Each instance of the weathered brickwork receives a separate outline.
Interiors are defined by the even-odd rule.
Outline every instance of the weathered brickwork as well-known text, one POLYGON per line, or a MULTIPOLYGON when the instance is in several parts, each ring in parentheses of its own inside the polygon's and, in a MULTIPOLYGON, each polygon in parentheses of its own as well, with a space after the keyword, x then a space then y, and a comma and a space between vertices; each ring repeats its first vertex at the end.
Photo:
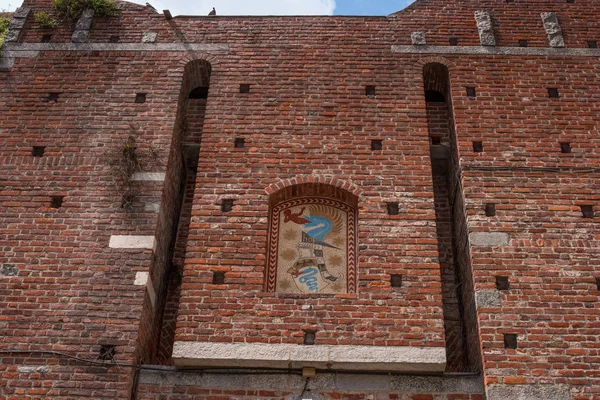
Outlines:
MULTIPOLYGON (((73 24, 65 20, 55 29, 40 29, 32 13, 52 10, 50 0, 25 0, 19 15, 19 41, 4 44, 0 76, 0 337, 0 399, 69 398, 120 399, 293 399, 303 391, 302 366, 319 368, 304 394, 316 399, 509 399, 600 399, 600 253, 598 224, 600 213, 600 51, 592 46, 600 40, 597 0, 514 0, 419 0, 404 10, 386 17, 166 17, 151 8, 123 2, 118 17, 92 18, 81 44, 74 39, 73 24), (287 293, 267 284, 272 206, 294 198, 357 201, 356 240, 343 249, 356 264, 354 290, 337 290, 335 294, 287 293), (214 371, 235 362, 227 354, 242 354, 238 364, 256 368, 214 371), (516 348, 508 348, 505 335, 516 335, 516 348), (509 289, 498 289, 497 278, 508 278, 509 289), (307 333, 315 333, 315 345, 306 345, 307 333), (486 215, 486 204, 495 204, 495 215, 486 215)), ((305 226, 303 247, 335 246, 332 237, 315 239, 305 226)), ((307 213, 293 222, 308 225, 307 213)))

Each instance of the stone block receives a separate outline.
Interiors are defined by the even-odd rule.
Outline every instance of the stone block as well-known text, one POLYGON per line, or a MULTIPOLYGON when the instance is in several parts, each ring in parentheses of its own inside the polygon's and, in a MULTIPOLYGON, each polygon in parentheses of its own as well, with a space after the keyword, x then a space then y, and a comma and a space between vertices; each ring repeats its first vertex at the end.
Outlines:
POLYGON ((501 246, 508 245, 510 237, 508 233, 502 232, 472 232, 469 236, 471 246, 501 246))
POLYGON ((501 293, 497 290, 484 290, 480 291, 476 291, 475 296, 476 306, 478 309, 482 307, 502 307, 502 302, 501 293))
POLYGON ((138 271, 135 276, 134 283, 134 285, 139 286, 143 286, 147 284, 149 277, 149 272, 138 271))
POLYGON ((160 207, 160 203, 145 203, 144 206, 144 211, 149 212, 155 213, 159 213, 160 207))
POLYGON ((144 43, 155 43, 157 38, 157 33, 155 32, 147 32, 143 33, 141 42, 144 43))
POLYGON ((412 32, 411 37, 412 44, 418 46, 422 46, 427 44, 426 41, 426 37, 424 32, 412 32))
POLYGON ((114 235, 110 237, 109 246, 110 248, 121 249, 154 249, 155 243, 155 236, 145 236, 123 235, 114 235))
POLYGON ((25 25, 26 19, 14 18, 10 21, 9 27, 9 31, 11 29, 23 29, 24 25, 25 25))
POLYGON ((543 12, 541 16, 545 30, 547 34, 550 47, 561 48, 565 46, 562 30, 557 17, 554 12, 543 12))
POLYGON ((571 400, 571 395, 568 386, 564 385, 505 385, 496 384, 492 385, 489 385, 486 389, 487 400, 505 400, 509 399, 514 400, 571 400))
POLYGON ((18 42, 21 32, 21 30, 19 29, 9 29, 5 36, 5 40, 4 38, 5 43, 16 42, 18 42))
POLYGON ((8 264, 3 264, 1 270, 0 269, 0 274, 6 276, 17 276, 18 274, 18 269, 15 265, 6 263, 8 264))
POLYGON ((89 31, 85 30, 77 30, 73 32, 72 37, 72 42, 77 43, 87 43, 89 36, 89 31))
POLYGON ((18 19, 26 19, 29 15, 31 11, 31 9, 26 7, 20 7, 13 13, 12 17, 18 19))
POLYGON ((493 25, 490 13, 485 11, 475 11, 475 18, 480 38, 480 42, 482 46, 496 46, 496 41, 494 32, 493 25))
POLYGON ((163 172, 135 172, 130 178, 131 181, 164 181, 165 179, 166 174, 163 172))

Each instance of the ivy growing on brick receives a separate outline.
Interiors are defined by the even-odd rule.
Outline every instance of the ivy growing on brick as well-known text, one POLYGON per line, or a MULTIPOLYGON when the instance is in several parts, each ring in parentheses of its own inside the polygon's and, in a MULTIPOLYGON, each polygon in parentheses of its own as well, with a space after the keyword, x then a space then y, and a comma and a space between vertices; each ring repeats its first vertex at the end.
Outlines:
POLYGON ((8 27, 11 20, 5 17, 0 17, 0 57, 2 53, 2 47, 4 43, 4 39, 8 31, 8 27))
POLYGON ((94 10, 94 15, 98 17, 109 17, 117 15, 121 8, 116 4, 115 0, 53 0, 52 4, 54 9, 61 18, 77 20, 82 15, 85 10, 90 9, 94 10))

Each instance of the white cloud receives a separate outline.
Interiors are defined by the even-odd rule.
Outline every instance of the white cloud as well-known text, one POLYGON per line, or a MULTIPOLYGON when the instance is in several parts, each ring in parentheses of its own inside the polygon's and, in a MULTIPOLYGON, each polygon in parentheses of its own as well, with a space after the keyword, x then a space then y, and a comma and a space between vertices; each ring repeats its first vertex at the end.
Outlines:
MULTIPOLYGON (((335 0, 170 0, 148 0, 152 6, 154 6, 160 13, 164 9, 169 9, 172 15, 206 15, 215 7, 218 15, 332 15, 336 5, 335 0)), ((0 0, 0 10, 13 10, 20 5, 21 0, 0 0)), ((145 4, 147 0, 135 0, 134 3, 145 4)))

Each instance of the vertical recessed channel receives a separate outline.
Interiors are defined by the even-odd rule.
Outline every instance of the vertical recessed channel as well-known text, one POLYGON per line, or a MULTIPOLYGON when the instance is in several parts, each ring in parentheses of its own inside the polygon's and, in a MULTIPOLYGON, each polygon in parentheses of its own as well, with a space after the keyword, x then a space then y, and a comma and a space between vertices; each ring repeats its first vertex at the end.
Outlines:
POLYGON ((445 65, 437 63, 431 63, 424 66, 423 72, 430 151, 432 164, 432 175, 439 257, 442 285, 442 294, 447 361, 446 372, 464 372, 477 371, 480 365, 475 310, 472 300, 472 275, 467 267, 469 259, 465 244, 466 238, 458 234, 466 225, 466 220, 463 214, 459 211, 462 206, 462 195, 457 176, 458 157, 452 112, 449 72, 445 65))
POLYGON ((171 180, 165 182, 165 193, 161 202, 166 215, 163 219, 170 221, 170 226, 164 228, 164 235, 170 237, 170 242, 165 244, 165 253, 162 258, 165 270, 161 280, 151 278, 156 285, 162 284, 167 287, 161 291, 157 289, 157 295, 164 297, 157 304, 162 304, 162 308, 157 307, 159 315, 154 326, 158 327, 157 338, 146 338, 157 348, 154 362, 158 364, 168 364, 171 357, 174 342, 176 323, 179 310, 182 277, 192 212, 192 206, 206 111, 210 88, 211 64, 204 60, 194 60, 185 65, 180 95, 169 164, 167 168, 167 175, 171 180), (171 198, 165 198, 166 194, 171 198))

